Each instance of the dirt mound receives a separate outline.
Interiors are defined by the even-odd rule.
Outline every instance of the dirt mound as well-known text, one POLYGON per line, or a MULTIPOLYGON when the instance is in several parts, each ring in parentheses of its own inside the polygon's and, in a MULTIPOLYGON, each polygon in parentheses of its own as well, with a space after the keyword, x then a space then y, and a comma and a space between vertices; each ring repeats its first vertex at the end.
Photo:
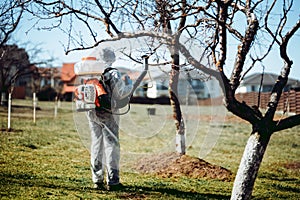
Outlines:
POLYGON ((293 163, 288 163, 284 164, 284 167, 288 169, 295 170, 299 170, 300 168, 300 162, 291 162, 293 163))
POLYGON ((209 163, 199 158, 193 157, 186 155, 182 155, 175 153, 164 153, 162 154, 157 154, 150 157, 148 156, 140 159, 136 164, 135 169, 142 173, 150 173, 158 175, 164 177, 176 177, 185 176, 191 178, 195 178, 216 179, 225 181, 229 181, 233 180, 233 176, 232 172, 222 167, 215 165, 209 163))

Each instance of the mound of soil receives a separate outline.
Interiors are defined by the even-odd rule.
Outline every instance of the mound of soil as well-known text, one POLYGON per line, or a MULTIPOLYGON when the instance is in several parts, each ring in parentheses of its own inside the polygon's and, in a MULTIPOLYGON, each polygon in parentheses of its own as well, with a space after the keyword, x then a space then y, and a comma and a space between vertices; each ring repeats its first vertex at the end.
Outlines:
POLYGON ((295 170, 300 170, 300 162, 291 162, 293 163, 288 163, 284 164, 284 167, 288 169, 295 170))
POLYGON ((136 164, 135 168, 138 172, 143 173, 149 173, 158 175, 162 177, 168 177, 166 178, 174 177, 187 176, 185 177, 200 179, 200 178, 209 179, 216 179, 224 181, 233 181, 233 176, 232 172, 222 167, 215 165, 209 163, 203 160, 198 158, 185 155, 181 155, 177 153, 164 153, 162 154, 158 154, 148 157, 141 158, 136 164))

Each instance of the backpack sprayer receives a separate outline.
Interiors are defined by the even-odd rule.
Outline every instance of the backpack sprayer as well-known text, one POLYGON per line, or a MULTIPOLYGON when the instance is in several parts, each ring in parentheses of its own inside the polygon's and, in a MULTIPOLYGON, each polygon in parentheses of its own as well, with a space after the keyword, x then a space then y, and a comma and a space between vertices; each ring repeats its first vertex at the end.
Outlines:
POLYGON ((112 109, 119 109, 124 107, 128 104, 128 110, 121 114, 126 114, 130 109, 130 105, 129 103, 132 96, 137 87, 138 87, 147 73, 148 69, 148 60, 149 56, 147 55, 142 56, 144 63, 144 69, 137 79, 134 83, 131 92, 125 97, 121 99, 112 99, 111 96, 113 94, 108 94, 107 90, 105 89, 105 85, 109 84, 109 80, 104 80, 104 74, 115 68, 106 68, 102 74, 94 70, 100 67, 101 63, 97 62, 95 57, 87 57, 90 59, 82 59, 86 61, 93 61, 93 66, 89 65, 90 69, 82 69, 78 70, 80 66, 79 67, 75 65, 74 68, 75 74, 82 76, 83 80, 85 77, 84 84, 80 85, 75 88, 75 95, 76 111, 81 112, 95 109, 96 110, 102 110, 114 114, 118 113, 112 113, 112 109), (96 78, 97 76, 101 79, 96 78))

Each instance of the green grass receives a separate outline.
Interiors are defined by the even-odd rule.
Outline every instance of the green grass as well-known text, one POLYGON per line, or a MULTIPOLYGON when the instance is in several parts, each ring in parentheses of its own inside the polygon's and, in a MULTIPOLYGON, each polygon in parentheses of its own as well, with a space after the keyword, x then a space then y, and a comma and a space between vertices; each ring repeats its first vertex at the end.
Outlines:
MULTIPOLYGON (((233 182, 224 182, 216 180, 192 179, 186 177, 176 178, 162 178, 152 175, 143 175, 136 172, 129 167, 142 155, 174 150, 174 123, 170 115, 169 106, 158 106, 156 116, 145 115, 147 106, 143 105, 132 105, 132 111, 122 118, 120 137, 122 156, 121 181, 125 186, 125 190, 114 192, 92 190, 91 174, 89 164, 89 152, 81 138, 83 133, 78 134, 74 124, 71 103, 63 102, 58 111, 58 115, 54 119, 54 102, 39 102, 36 124, 33 123, 32 116, 31 102, 23 100, 14 100, 11 125, 12 131, 8 132, 4 130, 7 124, 7 113, 4 108, 0 108, 1 125, 2 129, 0 136, 0 199, 7 199, 229 199, 233 182), (15 107, 18 105, 26 105, 26 108, 15 107), (158 124, 154 128, 152 124, 158 124), (130 119, 132 124, 128 124, 130 119)), ((257 178, 253 195, 253 199, 300 199, 300 176, 299 166, 295 169, 288 169, 284 165, 300 162, 300 127, 291 129, 276 133, 272 137, 257 178)), ((245 123, 229 122, 212 125, 208 121, 196 120, 191 117, 187 123, 187 140, 189 147, 187 151, 187 155, 199 156, 209 162, 226 168, 236 173, 245 144, 251 130, 249 125, 245 123)), ((210 109, 202 107, 199 115, 210 115, 210 109)), ((189 116, 196 117, 197 113, 192 115, 189 110, 189 116)))

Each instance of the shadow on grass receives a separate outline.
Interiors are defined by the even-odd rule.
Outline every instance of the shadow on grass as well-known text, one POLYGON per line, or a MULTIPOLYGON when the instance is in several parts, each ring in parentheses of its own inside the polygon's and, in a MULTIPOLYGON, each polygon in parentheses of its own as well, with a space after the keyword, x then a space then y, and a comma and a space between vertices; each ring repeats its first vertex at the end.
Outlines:
MULTIPOLYGON (((155 188, 143 186, 134 186, 126 185, 123 191, 136 195, 145 195, 150 194, 152 193, 158 195, 156 196, 160 196, 160 194, 162 194, 175 197, 177 198, 188 199, 230 199, 230 196, 226 195, 204 193, 200 193, 196 191, 191 190, 190 192, 182 191, 177 189, 167 188, 169 187, 161 188, 155 188)), ((129 197, 123 196, 127 198, 129 197)))
POLYGON ((41 178, 41 177, 31 174, 22 174, 20 173, 16 174, 4 173, 0 173, 0 187, 2 191, 2 195, 9 195, 10 192, 14 192, 16 188, 25 187, 40 188, 44 188, 43 191, 48 195, 52 194, 49 189, 61 191, 70 191, 82 194, 87 194, 91 195, 95 194, 113 194, 119 199, 129 199, 133 198, 135 199, 154 198, 158 198, 162 196, 170 198, 193 199, 228 199, 231 197, 227 195, 204 193, 200 193, 191 189, 191 191, 183 191, 176 189, 165 187, 154 187, 125 185, 121 190, 117 191, 101 191, 93 189, 90 180, 73 178, 69 177, 64 177, 50 176, 41 178))
POLYGON ((299 189, 300 181, 298 179, 292 178, 279 178, 275 179, 275 178, 272 180, 278 180, 268 183, 264 183, 270 188, 276 188, 277 191, 285 192, 290 193, 300 194, 300 187, 299 189))
POLYGON ((0 129, 1 133, 5 133, 3 132, 8 133, 18 132, 22 132, 24 131, 20 129, 16 129, 8 128, 10 129, 6 128, 2 128, 0 129))

